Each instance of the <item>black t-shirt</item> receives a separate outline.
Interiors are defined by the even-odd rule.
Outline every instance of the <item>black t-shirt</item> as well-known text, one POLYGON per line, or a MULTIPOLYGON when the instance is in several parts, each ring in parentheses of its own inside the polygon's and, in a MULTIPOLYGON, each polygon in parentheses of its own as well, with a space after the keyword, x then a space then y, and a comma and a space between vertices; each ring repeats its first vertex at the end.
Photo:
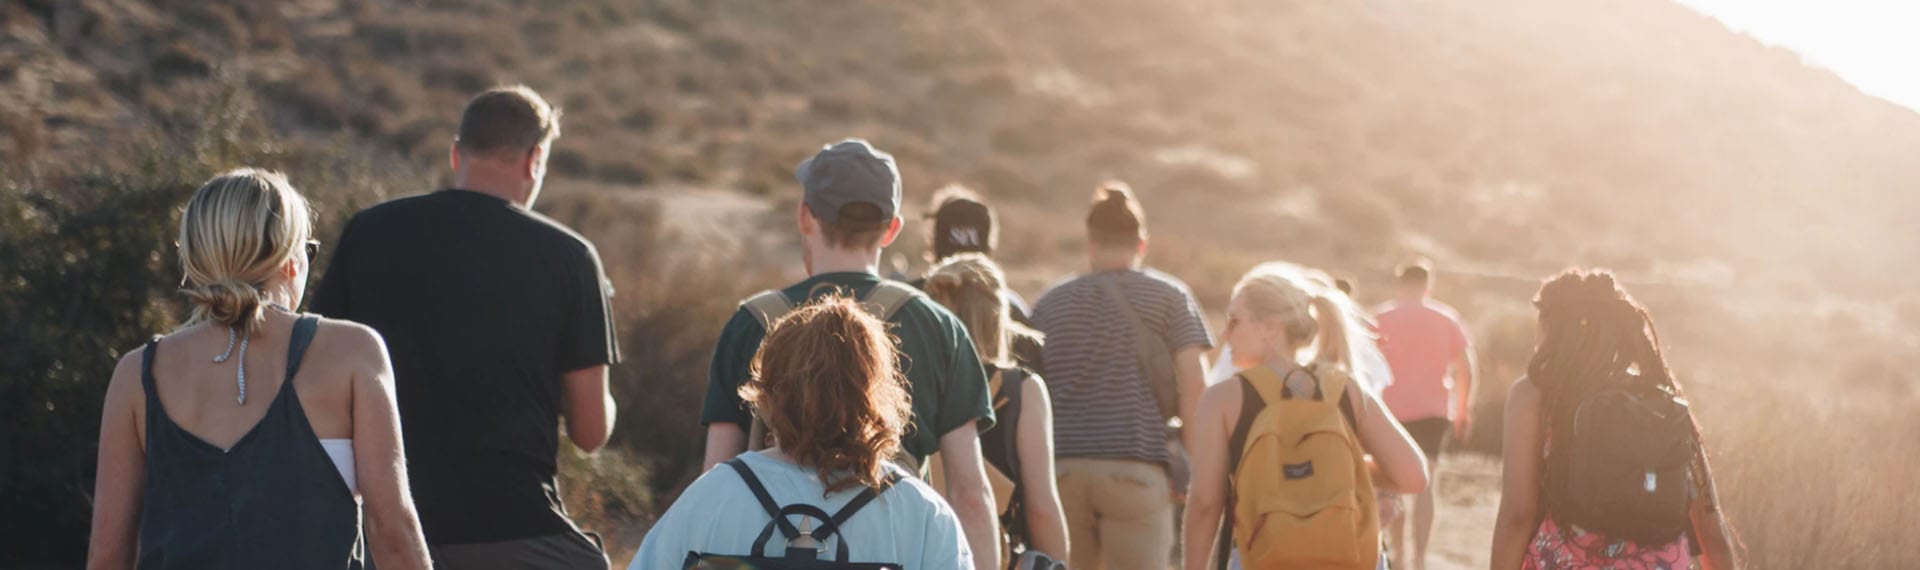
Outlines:
POLYGON ((556 484, 559 419, 563 373, 619 361, 610 311, 611 292, 592 244, 555 221, 490 195, 460 190, 446 190, 387 202, 359 213, 349 222, 311 305, 316 313, 367 324, 383 335, 392 359, 412 491, 428 542, 435 544, 486 542, 559 534, 573 528, 563 511, 556 484))

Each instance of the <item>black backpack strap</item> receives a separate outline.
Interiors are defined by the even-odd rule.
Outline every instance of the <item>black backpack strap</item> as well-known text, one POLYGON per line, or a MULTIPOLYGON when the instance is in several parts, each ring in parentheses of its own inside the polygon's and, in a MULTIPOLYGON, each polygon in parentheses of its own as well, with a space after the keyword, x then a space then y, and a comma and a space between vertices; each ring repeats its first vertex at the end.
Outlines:
MULTIPOLYGON (((1228 454, 1229 465, 1228 472, 1230 477, 1236 472, 1255 417, 1267 406, 1258 391, 1252 384, 1250 380, 1237 373, 1233 378, 1242 387, 1242 403, 1240 416, 1230 436, 1228 454)), ((1223 514, 1223 521, 1221 534, 1216 550, 1217 568, 1227 568, 1230 556, 1234 526, 1231 508, 1236 499, 1233 485, 1228 485, 1226 503, 1229 507, 1223 514)))
POLYGON ((773 521, 767 529, 763 531, 759 544, 764 544, 773 529, 777 526, 783 535, 790 539, 800 536, 797 528, 780 515, 781 507, 775 503, 759 478, 745 463, 742 459, 737 457, 725 462, 728 466, 734 469, 773 521))
MULTIPOLYGON (((837 512, 831 515, 813 505, 790 505, 778 511, 777 518, 783 521, 790 515, 799 515, 821 520, 820 526, 808 534, 817 546, 838 534, 840 529, 856 514, 877 498, 882 493, 899 483, 902 477, 899 471, 890 469, 881 489, 865 488, 837 512)), ((836 563, 850 563, 850 553, 846 538, 842 533, 836 541, 836 563)), ((788 558, 812 559, 818 553, 790 547, 786 550, 788 558)), ((755 542, 754 551, 760 553, 769 537, 764 530, 762 536, 755 542)), ((797 538, 797 534, 788 539, 797 538)))
MULTIPOLYGON (((775 514, 775 520, 786 524, 781 528, 793 528, 787 517, 792 516, 802 516, 821 521, 820 526, 809 532, 802 533, 795 529, 794 533, 786 536, 785 559, 818 560, 818 551, 814 549, 793 547, 793 542, 803 536, 811 539, 817 546, 837 532, 837 526, 830 515, 818 507, 806 504, 794 504, 782 508, 775 514)), ((757 556, 763 551, 770 540, 774 526, 770 524, 762 532, 753 545, 753 551, 757 556)), ((849 555, 844 539, 839 541, 837 561, 847 563, 849 555)))
POLYGON ((1016 417, 999 419, 1005 428, 1000 435, 1006 452, 1005 462, 1010 471, 1006 474, 1014 480, 1016 492, 1018 492, 1022 468, 1019 462, 1018 440, 1019 414, 1023 412, 1023 403, 1024 387, 1029 378, 1025 370, 1016 366, 1004 370, 1000 392, 995 399, 1000 401, 1003 397, 1006 404, 1001 408, 1013 410, 1016 417))
POLYGON ((902 476, 898 470, 888 469, 888 476, 880 489, 867 488, 857 495, 837 512, 832 516, 831 520, 835 527, 845 524, 855 514, 874 500, 882 493, 896 485, 902 480, 902 476))
MULTIPOLYGON (((830 515, 814 505, 797 504, 781 507, 774 501, 762 482, 743 460, 737 457, 725 463, 737 472, 766 512, 773 519, 761 532, 752 546, 754 556, 763 553, 776 528, 789 543, 804 534, 786 518, 794 515, 805 516, 821 521, 819 527, 806 534, 818 544, 837 534, 839 528, 856 513, 876 498, 878 494, 902 480, 899 472, 890 470, 885 489, 865 489, 837 513, 830 515)), ((837 562, 849 562, 850 554, 843 535, 837 542, 837 562)), ((785 551, 788 558, 812 558, 816 552, 797 552, 789 546, 785 551)))
POLYGON ((1012 479, 1013 485, 1006 512, 999 514, 1003 530, 1016 544, 1031 545, 1025 510, 1023 467, 1020 461, 1019 433, 1020 415, 1024 413, 1024 386, 1032 377, 1023 369, 1017 366, 1003 371, 1000 393, 996 401, 1004 399, 1006 403, 995 410, 998 415, 1002 409, 1011 411, 1013 417, 1001 417, 1003 424, 997 429, 1004 457, 1000 458, 1006 468, 1006 475, 1012 479))
POLYGON ((285 381, 290 384, 303 361, 305 353, 316 333, 319 317, 312 315, 303 315, 295 323, 291 331, 285 381))

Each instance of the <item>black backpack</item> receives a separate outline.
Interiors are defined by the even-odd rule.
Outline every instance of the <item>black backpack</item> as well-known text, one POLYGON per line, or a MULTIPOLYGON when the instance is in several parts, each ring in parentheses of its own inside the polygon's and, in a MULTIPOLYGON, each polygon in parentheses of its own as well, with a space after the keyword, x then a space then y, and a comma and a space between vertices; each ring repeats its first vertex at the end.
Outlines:
POLYGON ((1553 437, 1551 452, 1562 463, 1561 503, 1555 513, 1556 520, 1615 539, 1624 539, 1646 546, 1669 544, 1691 529, 1689 514, 1690 491, 1694 484, 1692 467, 1699 452, 1688 404, 1666 386, 1638 380, 1601 387, 1578 401, 1564 437, 1553 437))
POLYGON ((898 470, 890 469, 885 487, 879 491, 869 488, 862 491, 837 513, 830 515, 815 505, 795 504, 782 507, 775 503, 763 484, 742 459, 735 458, 725 463, 737 472, 772 519, 758 536, 749 555, 724 555, 690 552, 682 566, 683 570, 903 570, 901 565, 889 563, 851 563, 844 535, 835 541, 837 546, 834 560, 820 560, 819 555, 825 550, 820 546, 854 515, 884 491, 900 481, 902 476, 898 470), (786 546, 784 554, 777 557, 761 556, 777 529, 784 538, 786 546), (787 518, 797 515, 820 521, 820 527, 804 533, 787 518))

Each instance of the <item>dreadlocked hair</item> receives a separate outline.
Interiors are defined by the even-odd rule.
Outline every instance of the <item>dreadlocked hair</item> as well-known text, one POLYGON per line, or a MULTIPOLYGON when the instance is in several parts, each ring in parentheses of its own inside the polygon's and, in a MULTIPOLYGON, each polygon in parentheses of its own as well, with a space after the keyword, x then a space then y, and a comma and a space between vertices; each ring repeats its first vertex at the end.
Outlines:
POLYGON ((1528 376, 1543 393, 1547 421, 1557 424, 1571 417, 1571 407, 1587 394, 1614 382, 1648 382, 1667 387, 1679 396, 1679 389, 1659 344, 1650 314, 1623 290, 1609 271, 1569 269, 1546 281, 1533 301, 1539 313, 1541 337, 1528 367, 1528 376))
MULTIPOLYGON (((1649 312, 1621 287, 1612 273, 1602 269, 1567 269, 1544 283, 1533 301, 1539 313, 1541 337, 1528 367, 1528 378, 1541 391, 1543 403, 1542 425, 1550 442, 1554 433, 1570 433, 1576 409, 1585 396, 1616 382, 1645 382, 1667 389, 1675 398, 1685 400, 1685 395, 1669 367, 1649 312)), ((1711 467, 1696 417, 1689 406, 1687 424, 1698 452, 1694 470, 1711 491, 1711 467)), ((1548 489, 1560 489, 1546 498, 1550 506, 1564 500, 1562 485, 1547 485, 1548 489)), ((1547 477, 1564 476, 1564 466, 1549 462, 1547 477)), ((1739 539, 1730 525, 1722 528, 1738 549, 1739 539)), ((1710 493, 1702 497, 1717 511, 1717 498, 1710 493)))

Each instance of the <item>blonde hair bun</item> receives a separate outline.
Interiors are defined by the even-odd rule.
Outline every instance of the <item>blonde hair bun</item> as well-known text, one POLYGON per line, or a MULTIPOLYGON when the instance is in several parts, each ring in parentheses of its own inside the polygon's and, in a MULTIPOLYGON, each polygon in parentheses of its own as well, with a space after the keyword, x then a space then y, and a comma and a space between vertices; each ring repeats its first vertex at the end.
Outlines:
POLYGON ((267 301, 265 289, 279 278, 282 266, 301 252, 313 229, 308 203, 280 173, 244 167, 215 176, 197 190, 182 214, 178 243, 181 266, 186 280, 182 291, 194 307, 186 325, 207 321, 236 328, 242 335, 250 335, 261 318, 267 301))

